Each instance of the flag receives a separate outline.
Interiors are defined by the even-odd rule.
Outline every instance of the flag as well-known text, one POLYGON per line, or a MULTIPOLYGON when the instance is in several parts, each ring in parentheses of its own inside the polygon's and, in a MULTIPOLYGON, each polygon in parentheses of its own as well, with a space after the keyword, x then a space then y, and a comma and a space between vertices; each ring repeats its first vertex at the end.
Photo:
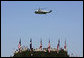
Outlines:
POLYGON ((60 40, 58 40, 57 48, 57 52, 58 54, 60 44, 60 40))
POLYGON ((30 39, 30 50, 32 50, 32 39, 30 39))
POLYGON ((20 50, 21 46, 21 39, 20 39, 18 47, 20 50))
POLYGON ((42 51, 42 39, 40 42, 40 48, 42 51))
POLYGON ((50 39, 49 42, 48 47, 48 51, 50 54, 50 39))
POLYGON ((57 46, 57 53, 59 50, 59 43, 57 46))
POLYGON ((64 50, 66 50, 66 39, 65 41, 64 50))
POLYGON ((58 41, 58 45, 60 48, 60 38, 58 41))

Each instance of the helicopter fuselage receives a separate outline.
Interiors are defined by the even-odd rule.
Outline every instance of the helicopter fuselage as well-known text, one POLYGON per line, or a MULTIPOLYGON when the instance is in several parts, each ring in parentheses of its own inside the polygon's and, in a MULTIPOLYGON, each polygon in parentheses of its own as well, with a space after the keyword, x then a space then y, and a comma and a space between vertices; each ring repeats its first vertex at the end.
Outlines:
POLYGON ((46 14, 52 12, 52 10, 48 11, 42 10, 38 9, 40 10, 36 10, 35 13, 36 14, 46 14))

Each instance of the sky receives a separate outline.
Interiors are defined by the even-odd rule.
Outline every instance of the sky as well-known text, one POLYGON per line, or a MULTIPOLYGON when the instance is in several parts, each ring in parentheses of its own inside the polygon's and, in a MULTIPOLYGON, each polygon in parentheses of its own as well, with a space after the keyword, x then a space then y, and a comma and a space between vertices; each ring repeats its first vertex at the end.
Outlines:
POLYGON ((48 42, 50 39, 50 44, 52 48, 57 48, 58 39, 60 39, 60 47, 64 48, 64 42, 66 39, 67 46, 67 50, 69 55, 74 54, 74 56, 78 56, 83 57, 83 1, 1 1, 1 57, 10 57, 17 48, 18 50, 18 44, 21 37, 21 42, 22 46, 27 46, 29 49, 30 39, 31 38, 32 38, 32 42, 33 48, 39 48, 40 44, 40 40, 42 39, 42 46, 43 48, 47 48, 48 46, 48 42), (39 8, 45 8, 42 10, 48 10, 46 11, 52 10, 52 12, 47 14, 37 14, 33 13, 39 8))

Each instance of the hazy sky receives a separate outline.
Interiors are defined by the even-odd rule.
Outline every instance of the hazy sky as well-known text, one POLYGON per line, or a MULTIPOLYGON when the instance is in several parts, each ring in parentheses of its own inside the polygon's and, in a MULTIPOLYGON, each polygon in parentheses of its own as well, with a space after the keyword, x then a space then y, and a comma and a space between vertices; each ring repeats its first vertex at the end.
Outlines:
POLYGON ((18 44, 21 37, 21 39, 22 47, 23 45, 28 46, 29 49, 30 38, 32 38, 33 49, 34 48, 39 48, 40 42, 41 37, 42 39, 42 43, 44 48, 47 47, 48 47, 48 42, 50 38, 51 47, 53 48, 57 48, 58 39, 60 39, 60 47, 64 47, 64 42, 66 38, 67 46, 68 54, 74 53, 75 57, 76 55, 79 56, 83 56, 83 2, 81 1, 1 1, 1 54, 2 58, 3 56, 7 57, 13 54, 14 50, 18 49, 18 44), (52 13, 40 15, 41 14, 35 14, 34 11, 40 7, 41 8, 46 8, 43 10, 52 10, 52 13))

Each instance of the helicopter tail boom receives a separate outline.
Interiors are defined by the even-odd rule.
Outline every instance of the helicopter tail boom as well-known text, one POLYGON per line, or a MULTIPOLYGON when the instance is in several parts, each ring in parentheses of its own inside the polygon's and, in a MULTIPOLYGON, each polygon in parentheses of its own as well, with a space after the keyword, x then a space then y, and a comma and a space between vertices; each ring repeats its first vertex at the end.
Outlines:
POLYGON ((50 10, 49 13, 53 11, 51 10, 50 10))

